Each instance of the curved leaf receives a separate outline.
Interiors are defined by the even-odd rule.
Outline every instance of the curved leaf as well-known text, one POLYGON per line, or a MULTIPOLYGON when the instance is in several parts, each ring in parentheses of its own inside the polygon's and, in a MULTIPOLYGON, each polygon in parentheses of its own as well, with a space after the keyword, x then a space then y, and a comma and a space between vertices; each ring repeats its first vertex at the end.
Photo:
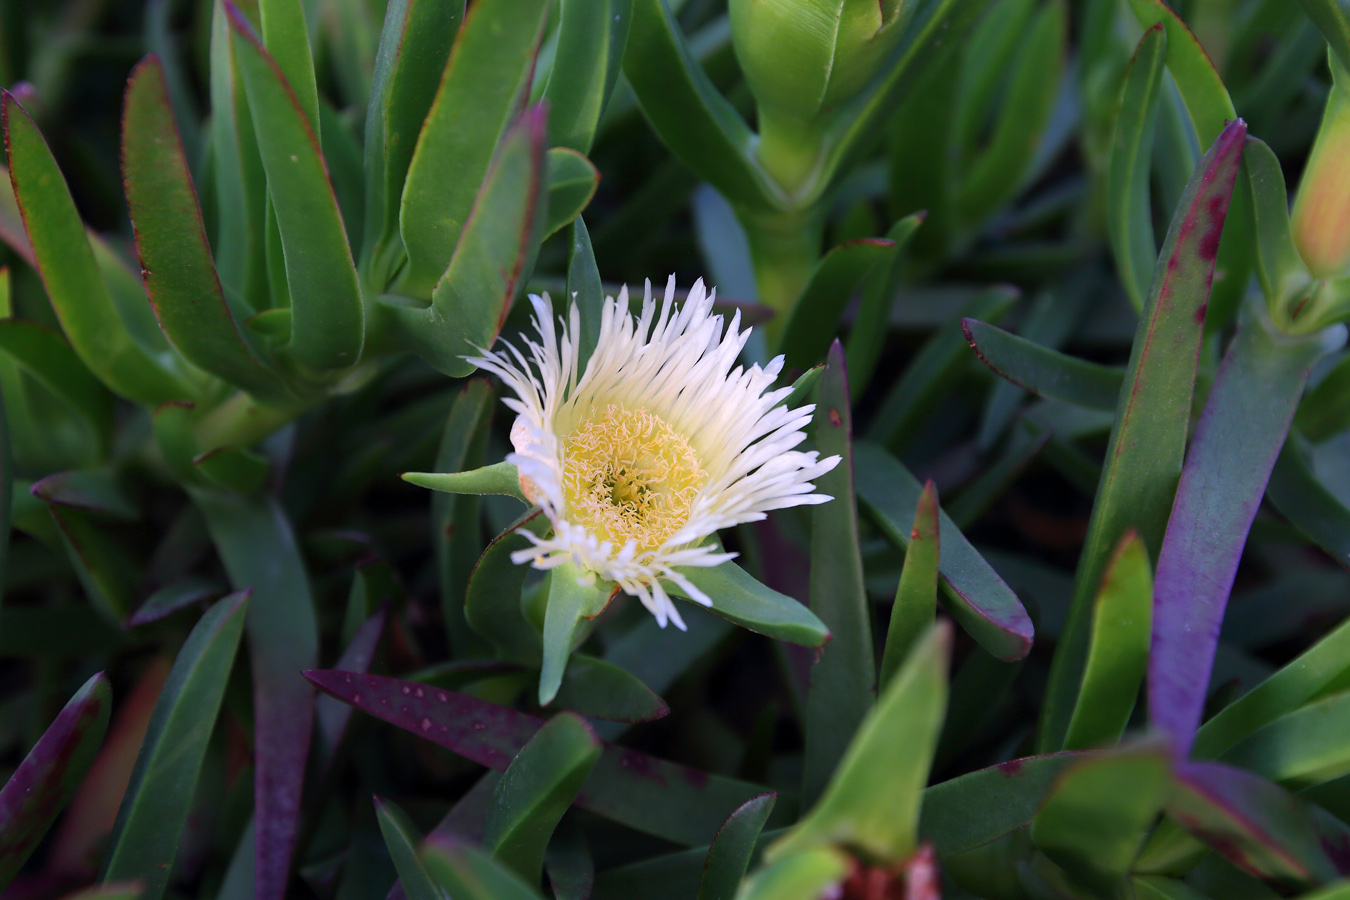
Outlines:
POLYGON ((620 73, 632 18, 633 0, 567 0, 559 5, 558 38, 551 71, 542 95, 550 109, 550 143, 555 147, 567 147, 584 154, 589 150, 605 108, 620 73))
POLYGON ((1108 173, 1108 225, 1118 274, 1128 296, 1137 311, 1143 309, 1157 254, 1149 189, 1151 162, 1163 69, 1167 54, 1167 33, 1160 21, 1145 31, 1127 70, 1119 110, 1115 122, 1108 173))
POLYGON ((847 241, 831 249, 816 265, 806 286, 792 308, 779 340, 776 352, 785 356, 784 368, 789 371, 808 368, 816 364, 830 350, 830 343, 849 300, 865 279, 880 267, 889 266, 898 252, 896 242, 888 239, 864 238, 847 241))
POLYGON ((556 698, 557 707, 574 711, 588 717, 630 723, 650 721, 669 715, 669 708, 663 700, 640 680, 623 668, 603 660, 581 654, 573 654, 556 698))
MULTIPOLYGON (((830 639, 830 633, 823 622, 808 608, 793 598, 767 587, 734 563, 728 562, 714 567, 690 567, 679 570, 687 579, 713 601, 712 613, 749 630, 786 642, 809 647, 821 647, 830 639)), ((671 583, 667 589, 674 595, 682 596, 679 586, 671 583)))
POLYGON ((359 284, 343 221, 315 132, 276 61, 268 54, 239 10, 227 1, 233 48, 253 117, 266 124, 256 135, 285 258, 286 282, 290 297, 291 331, 287 348, 297 361, 321 369, 347 368, 358 363, 365 338, 365 316, 359 284))
POLYGON ((1001 377, 1032 393, 1091 409, 1114 410, 1120 395, 1124 373, 1121 369, 1081 360, 1042 346, 989 324, 965 317, 961 322, 966 339, 981 362, 1001 377))
POLYGON ((529 502, 520 487, 518 472, 514 464, 507 462, 503 462, 468 471, 451 473, 404 473, 400 476, 409 483, 431 490, 454 494, 511 496, 524 502, 529 502))
POLYGON ((738 886, 745 875, 753 856, 762 831, 775 804, 777 793, 767 793, 748 800, 734 811, 720 829, 709 848, 700 883, 696 900, 734 900, 738 886))
POLYGON ((936 486, 930 478, 925 484, 917 505, 914 522, 892 608, 878 680, 878 690, 884 690, 920 639, 932 626, 936 611, 939 576, 940 543, 939 508, 936 486))
POLYGON ((103 874, 105 880, 138 879, 144 886, 143 900, 157 900, 167 887, 196 789, 207 747, 243 631, 248 594, 245 590, 220 600, 200 620, 181 649, 158 700, 118 813, 103 874))
MULTIPOLYGON (((528 91, 549 5, 545 0, 481 0, 472 5, 459 28, 438 89, 419 134, 403 188, 399 218, 402 237, 408 256, 408 267, 400 283, 404 292, 420 298, 437 285, 464 241, 472 210, 502 205, 500 200, 484 201, 478 187, 488 181, 495 156, 504 157, 505 147, 499 148, 528 91)), ((512 172, 506 176, 513 181, 521 177, 512 172)))
POLYGON ((88 680, 67 703, 0 792, 0 888, 8 884, 34 850, 83 777, 93 760, 107 729, 111 704, 111 694, 106 677, 100 672, 88 680))
POLYGON ((547 216, 542 235, 545 239, 572 222, 586 207, 594 195, 600 180, 600 173, 584 155, 574 150, 561 147, 551 147, 547 154, 548 185, 547 216))
POLYGON ((405 812, 394 803, 377 796, 374 800, 378 824, 386 846, 397 870, 401 887, 407 900, 442 900, 446 896, 433 881, 418 856, 418 847, 423 841, 405 812))
POLYGON ((483 845, 497 860, 513 870, 530 884, 540 879, 545 849, 559 821, 600 758, 602 744, 584 720, 572 713, 560 713, 541 727, 521 750, 498 782, 488 816, 483 845))

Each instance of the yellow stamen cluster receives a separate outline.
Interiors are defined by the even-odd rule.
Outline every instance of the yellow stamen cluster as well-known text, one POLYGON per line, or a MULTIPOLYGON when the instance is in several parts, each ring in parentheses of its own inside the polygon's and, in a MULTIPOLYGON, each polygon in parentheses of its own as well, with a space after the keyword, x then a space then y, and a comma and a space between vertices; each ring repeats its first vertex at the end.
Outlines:
POLYGON ((642 409, 632 410, 612 403, 602 409, 592 408, 590 416, 563 439, 562 487, 566 498, 568 517, 602 540, 610 540, 619 548, 633 539, 639 552, 657 549, 686 523, 695 497, 708 478, 689 442, 662 419, 642 409))

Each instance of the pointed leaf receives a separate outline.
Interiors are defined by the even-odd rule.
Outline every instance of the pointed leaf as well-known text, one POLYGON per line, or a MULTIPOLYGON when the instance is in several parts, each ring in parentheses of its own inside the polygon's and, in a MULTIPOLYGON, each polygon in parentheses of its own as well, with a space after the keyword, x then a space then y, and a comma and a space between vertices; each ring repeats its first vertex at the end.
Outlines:
POLYGON ((532 884, 540 879, 545 849, 554 830, 601 756, 601 743, 589 726, 579 716, 564 712, 545 723, 530 739, 504 773, 495 790, 493 803, 489 811, 484 846, 496 859, 532 884))
POLYGON ((1177 787, 1168 805, 1168 814, 1237 867, 1253 875, 1287 884, 1311 886, 1326 884, 1348 874, 1342 870, 1346 863, 1342 849, 1350 839, 1350 829, 1312 804, 1255 775, 1213 763, 1192 763, 1179 770, 1176 780, 1177 787))
POLYGON ((1181 471, 1204 320, 1215 259, 1246 136, 1246 125, 1239 120, 1228 127, 1199 164, 1169 229, 1132 348, 1125 389, 1121 393, 1084 548, 1079 562, 1069 618, 1053 664, 1039 738, 1041 749, 1061 748, 1073 708, 1087 651, 1090 607, 1110 554, 1127 530, 1136 527, 1151 553, 1159 547, 1181 471))
POLYGON ((812 429, 815 445, 822 457, 840 456, 840 464, 817 480, 818 492, 834 498, 811 511, 811 561, 809 587, 811 608, 830 630, 831 641, 821 650, 811 670, 806 710, 803 797, 808 804, 820 797, 872 704, 875 696, 876 676, 870 605, 864 584, 853 480, 852 419, 843 347, 837 340, 830 346, 827 364, 821 378, 812 429))
POLYGON ((1164 745, 1148 744, 1084 760, 1062 774, 1033 820, 1030 834, 1038 849, 1088 887, 1110 896, 1127 874, 1170 792, 1170 757, 1164 745))
MULTIPOLYGON (((732 561, 713 567, 689 567, 679 570, 687 579, 713 601, 711 612, 746 629, 780 640, 806 647, 822 647, 830 638, 830 632, 816 614, 795 599, 770 588, 754 578, 732 561)), ((683 596, 678 585, 670 584, 667 589, 674 595, 683 596)))
POLYGON ((538 699, 541 706, 547 706, 557 694, 571 652, 584 636, 583 622, 592 619, 604 610, 618 588, 591 576, 590 583, 582 583, 585 574, 574 564, 568 563, 551 570, 549 591, 543 629, 542 665, 538 690, 538 699))
POLYGON ((761 208, 778 204, 782 191, 761 168, 755 150, 757 139, 735 108, 715 87, 693 53, 664 0, 633 0, 631 27, 623 62, 624 71, 648 122, 675 156, 734 204, 761 208))
POLYGON ((254 756, 256 765, 254 799, 256 822, 256 900, 281 900, 285 892, 299 823, 299 807, 314 715, 315 693, 299 674, 316 663, 318 647, 317 623, 307 575, 291 527, 278 503, 271 498, 241 496, 197 489, 192 492, 235 589, 253 588, 246 624, 249 640, 255 716, 254 756))
POLYGON ((103 874, 105 880, 138 880, 143 883, 145 900, 161 898, 168 884, 195 792, 209 741, 243 631, 249 592, 243 591, 220 600, 202 617, 181 649, 158 700, 118 813, 103 874))
POLYGON ((600 179, 600 173, 586 157, 577 151, 561 147, 551 147, 547 154, 548 187, 547 216, 542 235, 545 239, 572 222, 586 207, 594 195, 600 179))
POLYGON ((134 341, 116 307, 98 266, 66 183, 46 143, 26 111, 7 91, 1 97, 10 172, 16 197, 44 286, 65 332, 80 359, 113 391, 134 401, 152 404, 191 397, 194 391, 173 372, 149 357, 134 341))
POLYGON ((258 0, 257 4, 265 46, 276 62, 279 72, 294 94, 296 101, 311 127, 316 133, 319 119, 319 103, 305 10, 302 0, 258 0))
POLYGON ((1350 18, 1344 6, 1336 0, 1300 0, 1303 10, 1319 29, 1330 47, 1345 67, 1350 68, 1350 18))
POLYGON ((519 478, 515 465, 508 462, 501 462, 470 471, 449 473, 404 473, 401 477, 410 483, 427 489, 454 494, 511 496, 524 502, 529 503, 520 487, 519 478))
POLYGON ((936 613, 940 553, 939 508, 936 487, 931 479, 925 483, 917 505, 914 522, 892 608, 878 681, 879 690, 885 690, 921 637, 931 629, 936 613))
POLYGON ((1186 755, 1201 720, 1221 622, 1247 536, 1310 371, 1319 358, 1345 344, 1346 330, 1342 324, 1320 333, 1297 338, 1277 332, 1262 302, 1252 301, 1219 368, 1186 459, 1157 565, 1151 654, 1149 660, 1149 707, 1151 723, 1172 738, 1176 752, 1186 755))
POLYGON ((266 457, 252 451, 233 448, 217 448, 192 458, 193 464, 205 479, 214 485, 241 493, 247 494, 258 490, 266 480, 270 466, 266 457))
POLYGON ((499 658, 526 665, 538 665, 542 657, 542 645, 538 627, 526 619, 521 604, 521 597, 528 567, 514 563, 510 554, 533 545, 521 531, 528 529, 537 537, 544 536, 552 525, 539 508, 531 508, 489 543, 469 577, 464 606, 467 625, 493 646, 499 658))
POLYGON ((37 846, 78 785, 92 762, 106 731, 111 707, 111 695, 106 677, 101 672, 88 680, 64 707, 0 792, 0 888, 8 884, 37 846))
POLYGON ((297 361, 323 370, 354 366, 361 356, 365 329, 362 297, 344 225, 314 129, 275 60, 265 50, 245 18, 233 4, 227 3, 234 52, 253 116, 267 125, 257 131, 258 144, 285 255, 292 324, 288 349, 297 361))
MULTIPOLYGON (((687 846, 706 845, 733 808, 764 791, 755 785, 701 772, 633 751, 606 744, 602 758, 576 798, 576 805, 638 830, 687 846)), ((543 724, 539 718, 463 694, 381 676, 323 670, 306 672, 306 677, 322 690, 363 711, 420 736, 484 766, 503 772, 517 753, 543 724)))
POLYGON ((734 900, 738 886, 744 877, 752 859, 762 831, 775 804, 777 793, 767 793, 746 801, 729 816, 710 846, 700 882, 697 900, 734 900))
POLYGON ((1225 752, 1219 759, 1225 764, 1246 770, 1295 789, 1321 784, 1350 773, 1350 735, 1347 731, 1347 713, 1350 709, 1350 694, 1339 693, 1293 711, 1263 726, 1225 752))
POLYGON ((1148 663, 1151 632, 1153 593, 1152 571, 1146 548, 1137 532, 1128 531, 1117 547, 1107 567, 1093 610, 1092 633, 1081 688, 1065 741, 1066 749, 1081 749, 1113 745, 1118 742, 1130 719, 1148 663))
POLYGON ((979 359, 996 374, 1034 394, 1092 409, 1114 410, 1120 395, 1124 373, 1121 369, 1081 360, 1042 346, 981 321, 968 318, 962 320, 962 330, 971 348, 979 359))
POLYGON ((869 857, 891 866, 904 862, 915 852, 923 794, 945 713, 951 638, 950 624, 942 623, 929 631, 886 689, 859 729, 817 806, 786 837, 766 850, 765 859, 772 863, 819 842, 860 848, 869 857))
POLYGON ((113 411, 112 397, 61 336, 35 323, 17 319, 2 319, 0 323, 0 350, 17 363, 22 370, 31 376, 83 418, 99 445, 105 445, 110 439, 113 411))
POLYGON ((633 0, 567 0, 559 5, 558 38, 552 67, 543 95, 550 108, 550 144, 567 147, 584 154, 588 152, 620 72, 632 17, 633 0))
POLYGON ((1255 255, 1256 271, 1264 295, 1271 309, 1286 309, 1297 294, 1308 289, 1312 280, 1294 243, 1290 223, 1288 197, 1283 173, 1279 160, 1270 148, 1259 139, 1250 138, 1244 152, 1243 169, 1254 212, 1256 234, 1255 255))
MULTIPOLYGON (((319 743, 320 771, 326 771, 330 768, 343 739, 352 714, 352 707, 331 697, 325 696, 317 698, 315 712, 319 743)), ((387 616, 387 608, 383 607, 363 622, 337 661, 336 668, 341 671, 366 672, 374 661, 374 657, 384 633, 387 616)))
MULTIPOLYGON (((482 199, 478 188, 488 180, 494 157, 505 158, 505 148, 498 149, 529 88, 549 4, 543 0, 488 0, 475 3, 463 19, 437 92, 418 137, 402 194, 399 225, 408 256, 408 269, 401 282, 405 292, 421 298, 435 286, 459 249, 482 252, 464 243, 472 209, 481 207, 514 206, 496 198, 482 199)), ((522 177, 512 170, 501 175, 514 182, 522 177)), ((456 346, 455 353, 469 352, 456 346)))
MULTIPOLYGON (((938 511, 942 540, 939 569, 943 597, 949 610, 959 623, 990 653, 1000 660, 1019 660, 1029 652, 1034 634, 1032 623, 1018 598, 971 544, 944 512, 938 511)), ((874 444, 859 441, 853 450, 859 502, 883 533, 899 547, 907 547, 922 488, 916 478, 896 459, 874 444)))
POLYGON ((846 363, 851 375, 850 382, 852 399, 857 402, 868 385, 882 356, 889 331, 890 316, 903 272, 904 250, 927 216, 927 211, 920 211, 897 221, 886 234, 886 239, 894 242, 895 248, 888 262, 883 262, 872 270, 864 285, 862 298, 846 343, 846 363))
POLYGON ((1268 499, 1295 527, 1343 566, 1350 565, 1350 509, 1318 479, 1297 436, 1289 435, 1273 468, 1267 491, 1268 499))
POLYGON ((669 708, 663 700, 640 680, 621 667, 597 658, 573 653, 555 701, 559 708, 572 710, 585 716, 613 721, 632 723, 650 721, 669 715, 669 708))
POLYGON ((374 798, 377 820, 387 848, 398 872, 400 882, 407 900, 442 900, 447 895, 432 880, 418 856, 418 847, 422 842, 422 838, 405 812, 395 804, 378 796, 374 798))
POLYGON ((175 348, 192 363, 232 383, 263 396, 278 396, 279 382, 246 345, 226 304, 205 234, 196 193, 171 108, 163 68, 152 55, 138 63, 127 83, 122 126, 122 175, 146 288, 160 326, 175 348))
MULTIPOLYGON (((457 377, 471 373, 475 367, 464 359, 493 344, 508 312, 517 288, 542 234, 545 116, 542 106, 524 112, 506 133, 484 179, 465 220, 453 223, 458 240, 448 266, 435 286, 430 307, 387 306, 400 321, 410 342, 423 359, 444 373, 457 377)), ((413 182, 418 162, 415 158, 404 200, 421 190, 413 182)), ((495 12, 489 3, 470 14, 470 23, 495 12)), ((405 210, 403 221, 406 239, 412 213, 405 210)), ((454 171, 456 183, 467 177, 462 170, 454 171)))

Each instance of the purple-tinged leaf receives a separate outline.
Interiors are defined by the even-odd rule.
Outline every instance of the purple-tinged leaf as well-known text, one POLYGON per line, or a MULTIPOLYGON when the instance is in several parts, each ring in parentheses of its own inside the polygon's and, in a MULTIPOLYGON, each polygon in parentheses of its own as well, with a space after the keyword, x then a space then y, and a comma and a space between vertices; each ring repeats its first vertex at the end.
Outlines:
POLYGON ((214 580, 193 576, 189 576, 157 590, 128 617, 125 623, 127 628, 134 628, 160 620, 191 606, 204 603, 213 598, 221 596, 227 592, 214 580))
POLYGON ((1183 470, 1158 562, 1154 601, 1153 632, 1148 674, 1150 721, 1172 739, 1175 753, 1187 756, 1200 723, 1223 614, 1248 533, 1313 363, 1345 342, 1345 327, 1339 325, 1317 334, 1293 338, 1279 333, 1268 319, 1263 302, 1253 302, 1217 373, 1183 470))
POLYGON ((300 673, 316 663, 318 648, 317 624, 308 579, 291 526, 275 500, 193 489, 192 496, 201 511, 235 589, 254 588, 246 623, 254 684, 255 754, 255 900, 281 900, 285 894, 299 821, 301 795, 315 709, 315 693, 300 673))
POLYGON ((1215 763, 1192 763, 1184 765, 1176 775, 1176 787, 1167 813, 1238 868, 1284 887, 1327 884, 1350 874, 1350 828, 1316 806, 1253 774, 1215 763))
POLYGON ((1078 693, 1088 647, 1093 601, 1114 548, 1130 528, 1137 529, 1151 555, 1159 551, 1183 462, 1195 381, 1215 261, 1246 138, 1246 125, 1239 119, 1228 126, 1200 162, 1175 213, 1155 270, 1147 304, 1135 337, 1084 546, 1078 566, 1069 617, 1053 663, 1041 721, 1039 748, 1046 751, 1062 747, 1078 693))
MULTIPOLYGON (((630 750, 607 744, 598 764, 576 798, 576 805, 646 833, 689 846, 707 844, 732 810, 751 797, 764 793, 761 786, 713 775, 630 750)), ((374 716, 427 739, 481 765, 503 772, 543 723, 537 717, 467 695, 393 678, 329 670, 317 670, 304 673, 320 689, 374 716)))
MULTIPOLYGON (((327 771, 332 763, 345 733, 352 714, 352 707, 331 697, 319 697, 316 703, 315 714, 318 731, 319 751, 319 771, 327 771)), ((337 670, 364 673, 368 671, 385 629, 388 611, 386 606, 364 621, 336 663, 337 670)))
POLYGON ((100 672, 87 681, 65 706, 0 792, 0 890, 10 881, 36 847, 87 771, 106 732, 110 714, 111 694, 106 677, 100 672))

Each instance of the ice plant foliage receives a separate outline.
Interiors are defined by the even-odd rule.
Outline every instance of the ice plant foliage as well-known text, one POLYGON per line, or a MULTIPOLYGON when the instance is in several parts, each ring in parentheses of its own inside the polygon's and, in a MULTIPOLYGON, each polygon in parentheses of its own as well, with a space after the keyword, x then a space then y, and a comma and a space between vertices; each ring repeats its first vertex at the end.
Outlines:
POLYGON ((530 295, 539 340, 525 339, 525 353, 509 342, 469 361, 500 376, 517 396, 503 401, 518 414, 510 434, 515 451, 506 458, 517 467, 523 493, 544 510, 553 526, 551 536, 529 536, 534 546, 516 553, 513 560, 547 570, 572 562, 589 577, 611 582, 640 599, 661 623, 685 627, 662 582, 707 607, 713 601, 680 573, 681 568, 716 566, 735 557, 709 538, 722 528, 763 519, 769 510, 829 501, 830 497, 813 492, 812 481, 838 464, 839 457, 797 450, 815 406, 789 409, 781 404, 791 388, 769 389, 782 369, 783 358, 746 368, 736 362, 752 330, 739 328, 739 312, 724 329, 723 317, 712 312, 715 295, 699 279, 677 309, 673 274, 659 306, 647 281, 640 316, 631 315, 626 287, 605 302, 597 345, 583 372, 579 370, 579 313, 574 305, 568 321, 556 320, 549 295, 530 295))

